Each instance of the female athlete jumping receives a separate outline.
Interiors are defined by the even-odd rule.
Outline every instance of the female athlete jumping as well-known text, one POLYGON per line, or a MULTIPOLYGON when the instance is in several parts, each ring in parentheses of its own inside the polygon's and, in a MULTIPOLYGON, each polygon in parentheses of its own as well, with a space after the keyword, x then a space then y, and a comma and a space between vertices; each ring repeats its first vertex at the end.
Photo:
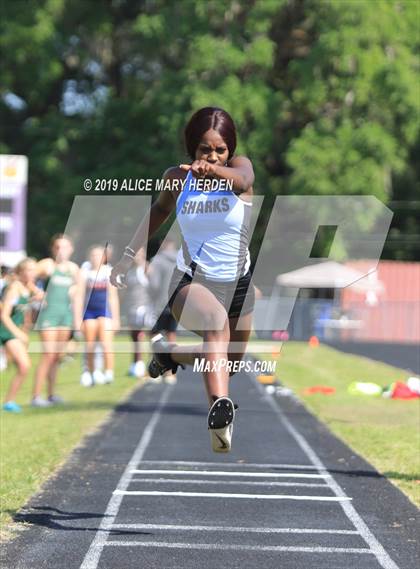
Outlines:
POLYGON ((235 407, 229 396, 229 378, 232 362, 242 360, 250 333, 255 295, 249 270, 250 262, 248 248, 250 215, 254 176, 252 165, 249 159, 243 156, 234 156, 236 145, 236 129, 230 114, 219 108, 205 107, 194 114, 185 128, 185 144, 192 163, 170 168, 164 173, 164 178, 173 191, 163 191, 151 208, 150 218, 142 221, 119 263, 114 268, 111 275, 111 283, 118 287, 125 286, 125 276, 135 254, 175 209, 182 236, 182 245, 178 253, 177 262, 169 289, 169 305, 176 319, 186 328, 199 334, 204 340, 204 344, 186 348, 165 342, 160 335, 151 340, 154 356, 149 368, 151 376, 161 374, 170 368, 174 373, 178 366, 193 365, 195 358, 205 358, 204 379, 210 406, 208 422, 213 451, 226 453, 230 450, 235 407), (202 191, 206 187, 211 186, 211 191, 202 191))

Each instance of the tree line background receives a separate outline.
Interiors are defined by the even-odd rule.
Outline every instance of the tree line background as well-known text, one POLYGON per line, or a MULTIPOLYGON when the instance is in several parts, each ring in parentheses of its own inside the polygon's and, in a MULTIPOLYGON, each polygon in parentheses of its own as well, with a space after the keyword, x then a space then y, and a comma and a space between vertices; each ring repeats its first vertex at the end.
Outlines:
POLYGON ((0 153, 21 154, 29 156, 28 229, 28 253, 37 256, 46 254, 51 233, 64 230, 74 195, 83 194, 83 178, 157 178, 168 167, 186 160, 181 131, 192 112, 203 105, 221 106, 231 113, 238 127, 238 151, 252 158, 256 175, 255 191, 266 196, 255 240, 261 239, 275 196, 287 194, 344 195, 374 195, 396 212, 382 258, 420 260, 419 30, 420 10, 415 0, 1 0, 0 29, 0 153))

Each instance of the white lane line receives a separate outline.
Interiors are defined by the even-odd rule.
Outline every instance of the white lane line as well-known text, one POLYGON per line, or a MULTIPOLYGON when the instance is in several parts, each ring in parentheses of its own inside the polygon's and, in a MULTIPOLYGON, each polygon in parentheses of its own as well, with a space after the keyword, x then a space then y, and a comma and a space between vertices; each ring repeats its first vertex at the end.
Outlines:
POLYGON ((349 497, 325 496, 312 496, 263 494, 221 493, 189 492, 150 491, 136 491, 120 490, 118 489, 114 491, 114 495, 123 496, 160 496, 183 497, 225 498, 230 499, 251 499, 274 500, 294 500, 317 501, 331 501, 336 502, 353 500, 349 497))
MULTIPOLYGON (((371 549, 376 558, 383 569, 399 569, 398 566, 392 559, 378 540, 377 540, 364 521, 350 502, 343 500, 340 503, 346 515, 371 549)), ((326 467, 308 442, 292 424, 275 402, 258 382, 254 377, 254 383, 259 391, 278 417, 285 428, 292 436, 308 458, 319 471, 327 471, 326 467)), ((343 498, 347 496, 341 487, 331 475, 327 480, 328 485, 337 497, 343 498)))
POLYGON ((189 475, 217 476, 240 477, 263 478, 320 478, 325 479, 331 476, 328 474, 315 474, 293 473, 274 473, 238 472, 216 471, 167 470, 157 470, 135 469, 130 472, 137 474, 162 474, 189 475))
POLYGON ((170 548, 178 549, 221 550, 246 551, 289 552, 318 553, 341 553, 372 554, 371 549, 353 548, 323 547, 278 546, 239 545, 229 544, 221 544, 217 543, 213 544, 199 543, 184 543, 151 541, 147 542, 131 541, 109 541, 104 544, 108 546, 139 547, 170 548))
POLYGON ((311 483, 289 482, 275 482, 263 481, 259 482, 249 481, 233 481, 211 480, 201 480, 195 479, 191 480, 158 478, 133 478, 130 482, 155 483, 182 484, 213 485, 232 485, 237 486, 241 485, 250 486, 261 486, 278 487, 282 486, 289 487, 320 487, 330 489, 328 485, 324 483, 311 483))
MULTIPOLYGON (((107 543, 107 538, 118 513, 124 494, 120 494, 113 492, 98 530, 79 569, 97 569, 102 550, 107 543)), ((152 438, 154 431, 161 416, 162 411, 167 402, 173 386, 169 385, 163 392, 156 409, 145 428, 138 444, 120 479, 118 483, 117 488, 124 491, 129 485, 132 477, 133 468, 140 462, 152 438)))
POLYGON ((302 470, 319 470, 313 465, 280 464, 278 463, 248 463, 226 462, 211 462, 189 461, 166 461, 158 460, 154 461, 150 460, 143 460, 140 464, 173 465, 198 466, 229 467, 243 467, 259 469, 272 468, 302 470))
POLYGON ((271 534, 275 533, 284 534, 328 534, 351 535, 359 535, 359 532, 355 530, 318 529, 306 528, 275 528, 241 527, 224 526, 184 525, 156 524, 113 524, 112 528, 119 529, 148 529, 182 531, 206 531, 244 533, 264 533, 271 534))

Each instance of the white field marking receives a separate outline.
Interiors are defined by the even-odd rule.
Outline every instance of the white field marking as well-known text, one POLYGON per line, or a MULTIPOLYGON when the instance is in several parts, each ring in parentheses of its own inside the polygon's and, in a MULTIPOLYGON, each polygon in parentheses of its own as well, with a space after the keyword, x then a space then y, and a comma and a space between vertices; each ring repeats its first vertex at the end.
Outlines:
POLYGON ((237 485, 256 486, 262 486, 277 487, 281 486, 296 487, 320 487, 330 489, 327 484, 290 482, 272 482, 264 481, 260 482, 246 481, 232 481, 210 480, 195 480, 197 479, 190 480, 157 478, 132 478, 131 482, 159 483, 188 484, 206 485, 204 484, 230 485, 239 486, 237 485))
POLYGON ((370 554, 374 553, 370 549, 364 548, 315 547, 285 546, 265 546, 251 545, 217 544, 196 543, 192 544, 188 543, 177 543, 153 541, 146 542, 134 541, 109 541, 104 544, 107 546, 144 547, 166 548, 181 549, 216 550, 251 551, 284 552, 324 553, 342 553, 370 554))
POLYGON ((143 460, 140 464, 173 465, 198 466, 231 467, 245 467, 259 469, 268 469, 273 468, 297 470, 320 470, 313 465, 278 464, 250 463, 222 462, 202 462, 180 461, 159 461, 143 460))
MULTIPOLYGON (((98 530, 79 569, 97 569, 100 557, 110 531, 118 513, 123 498, 123 494, 118 494, 114 492, 110 499, 98 530)), ((163 392, 158 403, 157 407, 145 428, 138 444, 119 481, 117 487, 120 490, 124 490, 129 486, 132 476, 133 468, 138 464, 145 452, 150 442, 157 424, 160 418, 162 410, 166 404, 174 385, 169 385, 163 392)))
POLYGON ((137 474, 141 473, 144 474, 170 474, 214 476, 242 477, 261 478, 320 478, 325 479, 331 476, 328 474, 315 474, 293 473, 277 473, 235 472, 219 471, 175 470, 157 470, 153 469, 149 470, 141 469, 135 469, 130 472, 137 474))
POLYGON ((266 533, 270 534, 275 533, 284 534, 328 534, 351 535, 359 535, 359 532, 355 530, 318 529, 306 528, 269 528, 220 526, 186 525, 154 524, 113 524, 112 528, 119 529, 148 529, 182 531, 206 531, 244 533, 266 533))
POLYGON ((281 500, 291 500, 314 501, 331 501, 335 502, 340 501, 348 501, 353 499, 349 497, 327 496, 309 496, 273 494, 258 494, 238 493, 186 492, 152 491, 138 491, 118 490, 118 489, 114 491, 114 495, 135 496, 159 496, 182 497, 193 497, 216 498, 239 499, 281 500))
MULTIPOLYGON (((383 569, 399 569, 396 564, 370 530, 367 525, 351 503, 343 500, 340 503, 346 515, 363 538, 377 559, 383 569)), ((308 458, 316 467, 318 471, 327 471, 326 467, 308 442, 292 424, 273 400, 255 378, 253 378, 255 384, 264 398, 278 417, 285 428, 291 435, 308 458)), ((326 482, 337 497, 347 497, 344 491, 331 475, 326 482)))

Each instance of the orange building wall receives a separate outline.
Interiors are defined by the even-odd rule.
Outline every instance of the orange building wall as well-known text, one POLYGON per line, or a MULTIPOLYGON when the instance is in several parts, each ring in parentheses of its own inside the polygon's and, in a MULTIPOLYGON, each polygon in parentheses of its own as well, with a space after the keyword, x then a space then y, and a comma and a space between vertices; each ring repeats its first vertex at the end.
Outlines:
MULTIPOLYGON (((366 293, 357 292, 351 286, 343 289, 341 297, 341 305, 344 311, 350 311, 352 317, 362 320, 362 326, 355 334, 354 339, 360 340, 411 343, 420 342, 420 263, 391 261, 379 261, 377 276, 384 286, 384 291, 377 293, 378 303, 374 306, 369 306, 366 302, 366 293)), ((350 267, 362 271, 367 270, 367 261, 355 261, 346 263, 350 267)))

